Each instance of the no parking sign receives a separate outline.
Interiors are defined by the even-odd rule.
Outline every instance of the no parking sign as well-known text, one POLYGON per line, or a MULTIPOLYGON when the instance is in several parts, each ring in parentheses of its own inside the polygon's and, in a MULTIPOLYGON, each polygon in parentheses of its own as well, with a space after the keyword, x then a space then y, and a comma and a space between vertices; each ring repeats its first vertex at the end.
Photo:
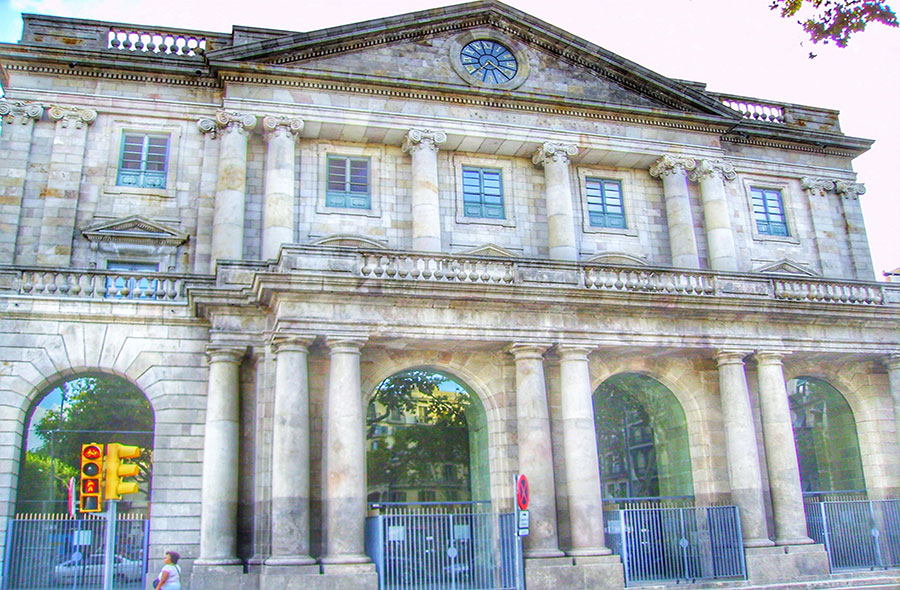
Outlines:
POLYGON ((530 525, 529 514, 527 510, 530 499, 530 490, 527 478, 524 474, 518 474, 515 479, 515 488, 516 504, 519 509, 517 523, 517 532, 518 536, 528 536, 530 525))

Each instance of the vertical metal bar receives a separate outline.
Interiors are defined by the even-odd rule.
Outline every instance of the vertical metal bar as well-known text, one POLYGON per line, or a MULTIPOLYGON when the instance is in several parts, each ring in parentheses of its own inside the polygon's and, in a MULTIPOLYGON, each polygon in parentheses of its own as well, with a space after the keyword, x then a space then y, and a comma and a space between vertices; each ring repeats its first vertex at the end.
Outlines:
POLYGON ((867 501, 870 520, 870 532, 873 538, 875 563, 876 567, 883 567, 883 562, 880 545, 880 527, 879 527, 875 517, 875 501, 867 501))
POLYGON ((118 501, 110 500, 107 503, 106 527, 105 536, 104 555, 103 586, 103 590, 113 590, 114 579, 114 559, 116 538, 117 518, 117 507, 118 501))
POLYGON ((830 568, 834 569, 835 565, 833 557, 833 552, 830 545, 830 535, 829 524, 827 518, 827 512, 825 502, 820 502, 819 505, 820 514, 821 518, 822 534, 826 552, 828 556, 830 568))

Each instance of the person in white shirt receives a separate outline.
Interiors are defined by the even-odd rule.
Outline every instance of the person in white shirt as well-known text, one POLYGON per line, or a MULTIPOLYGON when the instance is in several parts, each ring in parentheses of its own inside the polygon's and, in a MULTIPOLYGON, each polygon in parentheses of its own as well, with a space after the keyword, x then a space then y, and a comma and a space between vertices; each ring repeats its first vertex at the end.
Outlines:
POLYGON ((174 551, 166 551, 164 559, 164 564, 153 590, 182 590, 180 578, 181 572, 180 568, 177 564, 180 558, 180 554, 174 551))

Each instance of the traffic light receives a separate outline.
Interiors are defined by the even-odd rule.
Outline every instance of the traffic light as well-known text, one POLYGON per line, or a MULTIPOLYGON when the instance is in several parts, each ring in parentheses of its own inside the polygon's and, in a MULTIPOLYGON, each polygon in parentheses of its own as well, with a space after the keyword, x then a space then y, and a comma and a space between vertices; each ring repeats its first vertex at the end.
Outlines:
POLYGON ((142 449, 136 446, 117 443, 109 443, 107 447, 106 482, 105 489, 105 496, 107 500, 119 500, 123 494, 137 493, 139 485, 135 482, 123 482, 120 478, 136 476, 139 472, 139 465, 131 463, 123 463, 122 459, 132 459, 140 456, 142 449))
POLYGON ((79 512, 100 512, 102 508, 102 497, 101 482, 103 471, 103 445, 95 443, 82 444, 79 496, 79 512))

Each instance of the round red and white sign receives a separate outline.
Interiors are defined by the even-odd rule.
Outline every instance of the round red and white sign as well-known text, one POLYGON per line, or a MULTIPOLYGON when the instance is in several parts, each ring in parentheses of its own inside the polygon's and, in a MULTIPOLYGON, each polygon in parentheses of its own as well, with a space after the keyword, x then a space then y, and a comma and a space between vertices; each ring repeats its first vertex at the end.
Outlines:
POLYGON ((516 500, 519 510, 525 510, 528 508, 530 496, 530 491, 527 477, 523 474, 521 474, 516 477, 516 500))

